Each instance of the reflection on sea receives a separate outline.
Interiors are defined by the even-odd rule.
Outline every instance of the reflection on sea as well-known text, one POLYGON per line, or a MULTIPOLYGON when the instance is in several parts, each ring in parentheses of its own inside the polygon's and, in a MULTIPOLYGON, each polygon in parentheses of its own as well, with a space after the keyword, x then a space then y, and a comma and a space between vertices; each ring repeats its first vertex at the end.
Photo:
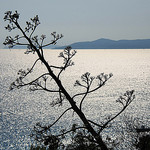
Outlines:
MULTIPOLYGON (((81 75, 86 72, 90 72, 94 76, 103 72, 106 73, 113 73, 114 76, 98 91, 88 96, 83 106, 83 110, 88 117, 94 121, 101 122, 107 115, 116 113, 120 108, 120 106, 116 104, 116 99, 127 90, 135 89, 136 98, 126 110, 126 114, 143 119, 147 124, 150 117, 150 58, 150 50, 143 49, 145 50, 77 50, 77 54, 73 59, 75 65, 69 68, 63 73, 62 82, 71 95, 72 95, 82 90, 73 86, 76 79, 80 79, 81 75)), ((37 122, 41 122, 44 124, 52 123, 65 109, 69 105, 66 101, 62 107, 51 107, 50 102, 55 99, 55 95, 40 91, 30 92, 28 87, 16 90, 9 91, 9 86, 17 77, 17 73, 19 69, 23 69, 30 68, 37 56, 32 54, 26 55, 24 54, 24 50, 0 50, 0 136, 0 149, 4 150, 7 149, 26 149, 30 144, 30 134, 32 129, 37 122)), ((69 112, 64 117, 64 119, 60 120, 55 129, 57 133, 57 128, 64 128, 73 123, 78 122, 78 119, 75 114, 69 112)), ((61 59, 57 57, 61 50, 45 50, 45 56, 49 63, 56 65, 61 65, 62 61, 61 59)), ((45 71, 44 66, 40 63, 38 63, 34 70, 33 75, 28 77, 33 79, 45 71)), ((119 123, 120 118, 117 119, 115 124, 119 123)), ((111 129, 106 132, 113 132, 111 129)))

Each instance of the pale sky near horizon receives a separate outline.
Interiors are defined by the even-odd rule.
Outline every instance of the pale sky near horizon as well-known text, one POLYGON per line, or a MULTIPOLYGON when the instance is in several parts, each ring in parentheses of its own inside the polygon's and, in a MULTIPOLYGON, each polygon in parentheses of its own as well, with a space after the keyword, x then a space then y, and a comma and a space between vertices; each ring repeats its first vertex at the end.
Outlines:
POLYGON ((4 13, 8 10, 16 11, 17 9, 20 14, 20 22, 22 25, 28 20, 32 17, 38 14, 40 19, 41 24, 38 29, 40 34, 44 34, 48 35, 52 32, 55 31, 64 35, 64 38, 59 41, 57 45, 63 45, 70 44, 75 42, 84 41, 90 41, 95 40, 101 38, 106 38, 114 40, 127 39, 150 39, 150 0, 0 0, 0 28, 1 32, 0 41, 0 48, 4 48, 3 44, 5 37, 11 33, 5 31, 4 26, 8 24, 3 21, 4 13))

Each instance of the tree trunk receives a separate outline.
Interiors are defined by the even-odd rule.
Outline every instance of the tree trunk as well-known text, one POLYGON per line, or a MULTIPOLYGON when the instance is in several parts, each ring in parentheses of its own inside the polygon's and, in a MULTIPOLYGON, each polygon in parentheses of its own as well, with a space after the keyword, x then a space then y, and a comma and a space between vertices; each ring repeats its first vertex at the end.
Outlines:
POLYGON ((102 150, 108 150, 107 146, 106 145, 103 141, 100 135, 96 133, 96 132, 86 118, 82 111, 79 109, 74 101, 68 93, 63 86, 61 82, 55 75, 52 71, 48 64, 42 56, 42 58, 40 57, 42 62, 44 63, 48 70, 51 76, 55 81, 62 92, 65 96, 67 100, 68 100, 72 107, 72 108, 78 115, 83 122, 88 131, 90 132, 97 142, 101 149, 102 150))
POLYGON ((96 133, 96 132, 89 122, 88 121, 83 113, 77 106, 75 102, 68 93, 63 86, 61 82, 58 77, 54 74, 49 65, 46 61, 43 55, 41 55, 39 51, 37 49, 32 43, 28 37, 26 37, 29 42, 32 48, 33 47, 35 49, 41 61, 43 62, 47 69, 50 75, 54 80, 62 92, 65 96, 66 98, 69 102, 72 107, 72 108, 78 115, 84 124, 87 129, 95 139, 97 143, 101 149, 102 150, 108 150, 107 146, 106 145, 103 141, 100 135, 96 133))

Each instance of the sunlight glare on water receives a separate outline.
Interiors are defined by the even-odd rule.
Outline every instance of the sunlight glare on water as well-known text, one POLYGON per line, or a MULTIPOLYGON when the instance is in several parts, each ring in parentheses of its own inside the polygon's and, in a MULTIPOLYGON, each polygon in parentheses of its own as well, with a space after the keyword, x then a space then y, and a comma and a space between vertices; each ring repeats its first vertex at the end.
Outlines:
MULTIPOLYGON (((150 118, 150 101, 149 103, 150 95, 150 49, 116 50, 77 50, 77 54, 73 59, 75 65, 67 69, 63 74, 61 78, 64 85, 71 95, 78 93, 81 89, 73 86, 76 80, 81 78, 79 77, 86 72, 90 72, 93 77, 103 72, 107 74, 113 73, 113 77, 98 91, 88 96, 84 103, 83 110, 88 117, 95 121, 103 120, 107 114, 115 114, 120 108, 115 101, 119 96, 129 90, 135 90, 136 99, 131 104, 126 111, 126 113, 132 116, 144 119, 146 123, 150 118)), ((51 108, 50 103, 56 96, 42 91, 32 92, 28 91, 28 87, 11 91, 9 91, 9 86, 17 77, 17 73, 19 69, 25 69, 30 68, 36 59, 36 55, 31 54, 27 55, 23 54, 25 50, 0 50, 0 136, 0 150, 22 149, 29 148, 30 142, 30 138, 29 136, 34 126, 38 122, 47 123, 47 124, 55 120, 65 109, 69 105, 66 101, 63 107, 59 107, 51 108)), ((55 65, 62 65, 62 59, 57 57, 61 50, 45 50, 45 57, 50 64, 55 65)), ((65 119, 60 120, 57 126, 59 128, 63 128, 73 122, 77 122, 77 117, 71 113, 64 115, 65 119)), ((40 75, 40 74, 45 72, 44 66, 39 62, 35 68, 32 75, 30 75, 30 79, 34 79, 40 75)))

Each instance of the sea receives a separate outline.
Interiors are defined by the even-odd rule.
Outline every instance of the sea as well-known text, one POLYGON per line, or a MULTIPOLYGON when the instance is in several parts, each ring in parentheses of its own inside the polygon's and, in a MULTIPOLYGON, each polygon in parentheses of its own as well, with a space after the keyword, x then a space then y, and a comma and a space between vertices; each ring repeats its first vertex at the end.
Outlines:
MULTIPOLYGON (((127 91, 134 90, 135 98, 131 104, 127 108, 117 119, 113 121, 112 126, 110 126, 108 130, 104 130, 102 134, 107 135, 113 138, 124 132, 121 129, 124 123, 124 119, 127 116, 138 119, 142 124, 140 125, 148 126, 150 123, 150 49, 83 49, 85 50, 78 49, 76 54, 72 59, 74 65, 67 68, 60 76, 62 83, 71 96, 84 91, 83 87, 74 86, 74 84, 77 80, 81 81, 81 77, 84 73, 89 72, 91 76, 97 77, 96 76, 102 73, 108 74, 112 73, 113 75, 100 89, 88 95, 84 101, 82 109, 87 118, 100 124, 105 121, 110 117, 114 115, 121 110, 122 106, 115 101, 127 91)), ((37 54, 23 54, 27 50, 19 49, 1 49, 0 52, 0 150, 28 150, 34 141, 30 136, 36 123, 41 123, 44 125, 52 124, 69 106, 68 102, 65 99, 61 106, 57 105, 53 108, 51 103, 57 99, 57 95, 40 90, 41 91, 30 91, 30 87, 28 86, 17 89, 10 90, 10 84, 18 78, 18 72, 20 69, 25 70, 31 68, 37 58, 37 54)), ((73 123, 81 124, 80 120, 73 111, 68 111, 58 122, 55 126, 52 132, 54 133, 58 133, 60 129, 69 129, 73 123)), ((64 50, 46 49, 45 48, 44 53, 45 58, 50 65, 61 66, 63 65, 63 59, 58 54, 64 50)), ((46 72, 44 65, 40 62, 38 62, 29 76, 24 82, 28 82, 35 79, 42 74, 46 72)), ((55 84, 52 81, 50 88, 53 89, 57 88, 55 84)), ((76 102, 79 103, 82 97, 76 97, 76 102)), ((54 72, 58 73, 56 68, 54 72)))

